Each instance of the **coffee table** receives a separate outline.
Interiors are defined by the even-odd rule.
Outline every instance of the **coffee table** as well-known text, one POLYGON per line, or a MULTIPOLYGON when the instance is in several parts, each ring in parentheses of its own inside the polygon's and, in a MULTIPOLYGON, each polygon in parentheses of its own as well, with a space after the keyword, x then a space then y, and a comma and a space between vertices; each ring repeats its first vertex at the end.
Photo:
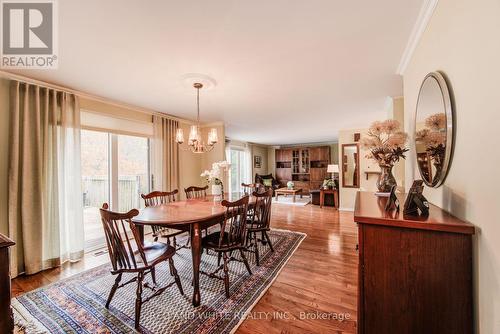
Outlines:
POLYGON ((289 189, 285 187, 284 188, 280 188, 276 190, 275 191, 275 200, 278 201, 278 195, 293 195, 293 202, 296 202, 296 195, 299 194, 302 199, 302 189, 289 189))

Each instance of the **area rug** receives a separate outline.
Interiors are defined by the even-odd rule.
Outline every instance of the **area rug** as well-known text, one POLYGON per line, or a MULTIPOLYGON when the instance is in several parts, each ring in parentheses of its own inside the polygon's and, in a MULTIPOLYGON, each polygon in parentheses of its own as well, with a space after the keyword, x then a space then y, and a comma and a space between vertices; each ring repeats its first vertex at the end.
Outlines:
POLYGON ((278 200, 276 202, 276 198, 274 196, 272 203, 275 204, 293 205, 298 206, 304 206, 310 203, 311 199, 307 196, 303 196, 303 198, 300 198, 300 196, 296 196, 296 199, 294 203, 293 201, 293 197, 291 196, 279 196, 278 200))
MULTIPOLYGON (((200 284, 202 304, 196 308, 191 305, 192 289, 192 266, 190 249, 182 249, 174 257, 175 265, 180 275, 185 295, 181 295, 175 285, 143 305, 141 320, 141 333, 233 333, 272 283, 305 237, 302 233, 280 230, 272 230, 269 234, 275 250, 271 252, 267 246, 260 245, 260 266, 256 267, 253 254, 248 253, 253 275, 249 275, 242 263, 234 261, 230 263, 230 299, 225 298, 223 281, 201 275, 200 284)), ((27 334, 36 333, 135 333, 134 324, 134 305, 136 284, 132 283, 118 290, 114 297, 109 310, 104 307, 110 289, 114 282, 114 278, 110 273, 110 265, 106 264, 12 299, 13 310, 18 332, 27 334)), ((167 284, 173 281, 166 264, 162 264, 157 267, 157 281, 160 285, 167 284)), ((202 254, 201 270, 212 271, 217 265, 217 257, 214 252, 209 255, 202 254)), ((149 289, 144 289, 143 298, 148 296, 149 289)))

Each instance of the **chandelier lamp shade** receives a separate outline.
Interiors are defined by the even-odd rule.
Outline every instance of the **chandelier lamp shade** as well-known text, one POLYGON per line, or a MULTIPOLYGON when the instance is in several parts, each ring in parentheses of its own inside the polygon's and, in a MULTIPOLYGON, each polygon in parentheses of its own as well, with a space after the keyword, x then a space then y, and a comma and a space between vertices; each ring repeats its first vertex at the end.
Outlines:
MULTIPOLYGON (((197 120, 196 125, 191 125, 187 144, 189 148, 193 153, 205 153, 211 151, 215 146, 218 141, 218 136, 217 129, 211 128, 208 134, 207 143, 203 142, 201 134, 200 121, 200 97, 199 99, 200 90, 204 85, 200 83, 194 83, 193 86, 197 92, 197 120)), ((175 141, 180 145, 184 143, 184 132, 182 128, 178 128, 176 131, 175 141)))

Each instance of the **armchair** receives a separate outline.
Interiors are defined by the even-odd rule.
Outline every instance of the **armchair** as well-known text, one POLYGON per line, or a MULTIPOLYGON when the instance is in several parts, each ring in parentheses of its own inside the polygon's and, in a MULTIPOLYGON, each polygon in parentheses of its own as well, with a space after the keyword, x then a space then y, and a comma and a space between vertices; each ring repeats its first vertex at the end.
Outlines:
POLYGON ((256 172, 254 182, 258 184, 262 184, 267 190, 268 188, 273 190, 273 196, 275 190, 280 188, 280 185, 278 181, 273 177, 272 173, 265 175, 261 175, 257 173, 256 172), (266 181, 263 180, 268 180, 266 181), (268 185, 271 184, 270 186, 268 185))

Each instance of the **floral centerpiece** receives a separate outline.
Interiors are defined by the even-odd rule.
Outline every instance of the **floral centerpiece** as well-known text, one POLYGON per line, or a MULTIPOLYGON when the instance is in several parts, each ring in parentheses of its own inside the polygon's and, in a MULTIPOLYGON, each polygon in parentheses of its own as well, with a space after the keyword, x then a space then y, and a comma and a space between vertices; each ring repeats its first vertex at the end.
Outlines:
POLYGON ((212 188, 211 190, 213 195, 219 196, 223 196, 224 193, 223 182, 225 172, 229 169, 230 165, 229 161, 221 161, 217 162, 213 162, 211 170, 205 170, 200 176, 206 178, 208 184, 211 184, 212 188))
POLYGON ((406 147, 408 136, 405 132, 401 131, 399 122, 395 120, 389 119, 382 122, 378 121, 373 123, 370 127, 366 137, 362 138, 361 142, 361 146, 369 152, 366 157, 377 162, 381 169, 381 174, 377 182, 377 187, 380 192, 390 192, 392 187, 397 184, 392 172, 392 168, 401 158, 405 159, 405 154, 408 150, 406 147))
POLYGON ((325 179, 322 185, 323 189, 335 189, 336 186, 335 183, 334 179, 325 179))
POLYGON ((443 113, 438 113, 430 116, 425 119, 425 127, 422 129, 416 132, 416 136, 415 140, 417 145, 423 145, 427 153, 428 157, 432 162, 436 169, 436 175, 433 177, 437 179, 442 171, 442 167, 446 149, 446 115, 443 113))

